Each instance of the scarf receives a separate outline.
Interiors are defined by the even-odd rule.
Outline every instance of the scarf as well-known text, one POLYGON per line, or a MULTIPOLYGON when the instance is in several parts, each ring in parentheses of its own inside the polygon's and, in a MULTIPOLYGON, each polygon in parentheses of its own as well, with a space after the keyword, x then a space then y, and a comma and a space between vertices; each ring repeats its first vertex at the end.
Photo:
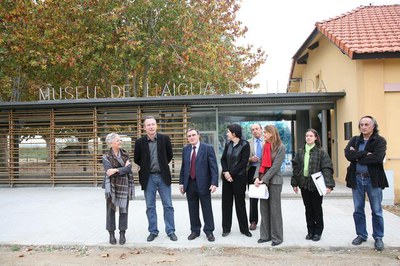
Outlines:
POLYGON ((270 168, 271 168, 272 164, 271 151, 271 144, 270 142, 266 142, 264 145, 263 156, 262 154, 262 159, 259 172, 263 174, 270 168))
POLYGON ((308 177, 309 171, 309 165, 310 155, 310 151, 315 145, 316 144, 310 145, 306 144, 305 146, 304 161, 303 175, 306 177, 308 177))
MULTIPOLYGON (((125 175, 121 175, 115 174, 109 177, 106 176, 105 185, 106 195, 108 192, 111 196, 112 208, 116 209, 117 206, 122 214, 127 212, 127 203, 128 199, 132 199, 134 194, 134 188, 133 177, 132 173, 125 175)), ((111 148, 104 156, 107 161, 111 164, 112 168, 117 168, 124 167, 127 160, 129 160, 129 154, 124 150, 120 148, 120 157, 116 156, 111 148)))

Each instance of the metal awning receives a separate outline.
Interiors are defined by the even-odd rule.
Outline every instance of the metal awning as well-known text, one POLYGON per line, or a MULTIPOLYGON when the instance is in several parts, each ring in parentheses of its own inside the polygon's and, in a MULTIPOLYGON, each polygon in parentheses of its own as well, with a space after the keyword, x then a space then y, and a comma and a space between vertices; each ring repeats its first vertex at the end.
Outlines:
POLYGON ((192 107, 201 106, 232 106, 245 105, 258 106, 291 110, 324 109, 329 109, 333 108, 336 101, 344 97, 347 93, 343 92, 319 92, 317 93, 289 93, 267 94, 246 94, 224 95, 207 95, 185 96, 166 96, 138 98, 133 97, 121 98, 76 99, 72 100, 46 100, 31 102, 1 102, 0 106, 0 110, 40 109, 66 108, 70 107, 78 108, 93 107, 106 107, 145 106, 157 106, 180 105, 187 105, 192 107))

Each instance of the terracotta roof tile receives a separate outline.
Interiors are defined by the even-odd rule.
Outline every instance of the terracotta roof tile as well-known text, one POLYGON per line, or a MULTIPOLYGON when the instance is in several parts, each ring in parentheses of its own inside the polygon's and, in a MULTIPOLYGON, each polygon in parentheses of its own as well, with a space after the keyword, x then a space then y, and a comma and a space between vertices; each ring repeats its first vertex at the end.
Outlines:
POLYGON ((347 13, 331 19, 316 23, 317 29, 328 38, 345 53, 352 59, 354 54, 371 53, 400 52, 400 5, 383 5, 381 6, 361 6, 347 13))

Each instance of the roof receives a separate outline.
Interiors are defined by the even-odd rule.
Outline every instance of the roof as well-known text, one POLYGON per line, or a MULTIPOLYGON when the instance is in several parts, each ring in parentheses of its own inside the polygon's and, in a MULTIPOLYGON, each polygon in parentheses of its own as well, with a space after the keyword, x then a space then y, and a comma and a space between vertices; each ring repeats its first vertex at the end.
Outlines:
POLYGON ((328 20, 316 23, 316 28, 352 59, 361 59, 372 58, 367 56, 373 54, 375 58, 387 58, 400 57, 400 5, 365 6, 361 6, 349 12, 328 20))
POLYGON ((291 110, 303 110, 316 109, 333 108, 336 101, 345 96, 345 92, 334 92, 324 93, 303 93, 299 94, 295 93, 263 94, 242 94, 220 95, 184 96, 145 97, 141 98, 130 97, 124 98, 62 100, 45 100, 33 102, 1 102, 0 107, 0 112, 9 110, 34 109, 73 108, 109 107, 154 106, 188 105, 192 107, 205 106, 231 106, 236 108, 246 106, 261 106, 264 108, 275 108, 291 110))

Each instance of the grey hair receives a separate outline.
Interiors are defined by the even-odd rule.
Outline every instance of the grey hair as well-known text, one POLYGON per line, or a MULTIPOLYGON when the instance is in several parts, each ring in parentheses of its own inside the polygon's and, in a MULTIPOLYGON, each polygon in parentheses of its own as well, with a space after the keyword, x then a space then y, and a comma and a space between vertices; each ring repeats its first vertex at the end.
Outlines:
POLYGON ((117 133, 111 132, 113 133, 109 133, 106 137, 106 143, 110 146, 112 142, 113 142, 115 138, 119 136, 117 133))
POLYGON ((377 121, 371 116, 367 115, 365 117, 364 115, 361 119, 360 117, 359 124, 359 129, 361 128, 360 125, 362 119, 367 118, 371 119, 372 122, 374 127, 373 129, 373 133, 376 134, 380 133, 379 132, 378 125, 377 121))
POLYGON ((251 124, 251 128, 253 125, 258 125, 262 131, 262 128, 263 130, 261 123, 258 122, 256 123, 251 124))

